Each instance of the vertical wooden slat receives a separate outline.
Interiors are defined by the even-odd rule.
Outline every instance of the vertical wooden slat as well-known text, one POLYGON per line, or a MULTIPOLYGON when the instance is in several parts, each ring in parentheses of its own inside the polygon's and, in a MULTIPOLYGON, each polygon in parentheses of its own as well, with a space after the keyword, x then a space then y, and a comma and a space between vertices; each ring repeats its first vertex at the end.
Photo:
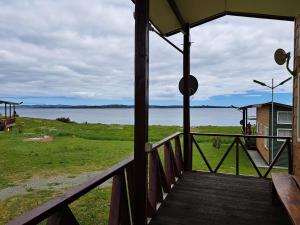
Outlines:
POLYGON ((113 177, 113 181, 111 197, 111 202, 109 216, 109 220, 108 224, 111 225, 121 225, 119 224, 126 225, 130 225, 130 221, 129 208, 127 195, 126 188, 126 184, 124 171, 121 171, 121 172, 113 177))
POLYGON ((292 155, 291 140, 289 139, 287 139, 287 143, 288 157, 288 168, 289 174, 293 174, 293 159, 292 155))
POLYGON ((164 144, 164 161, 165 171, 167 179, 167 180, 169 184, 170 185, 175 183, 175 177, 173 165, 171 155, 170 143, 169 141, 164 144))
POLYGON ((133 218, 135 214, 134 208, 135 210, 134 203, 135 203, 134 198, 134 165, 132 162, 126 169, 127 184, 129 197, 130 207, 131 217, 133 218))
POLYGON ((47 225, 67 225, 65 224, 72 225, 79 225, 79 224, 72 212, 68 206, 65 206, 48 218, 47 225))
POLYGON ((181 148, 180 137, 179 135, 175 137, 175 157, 176 159, 177 167, 182 173, 183 169, 183 161, 181 148))
MULTIPOLYGON (((148 161, 149 174, 148 197, 149 207, 148 212, 148 216, 152 217, 154 215, 156 208, 157 203, 157 199, 158 185, 159 179, 158 174, 158 170, 157 157, 155 157, 155 153, 152 151, 151 150, 148 161)), ((157 151, 156 149, 153 151, 157 151)))
POLYGON ((170 183, 168 181, 165 173, 164 170, 163 166, 158 153, 157 151, 154 151, 156 156, 158 160, 157 160, 159 168, 159 175, 160 181, 162 185, 162 187, 165 193, 169 193, 171 189, 170 183))
POLYGON ((177 165, 173 149, 171 141, 170 141, 169 145, 170 149, 171 162, 174 174, 176 177, 180 177, 181 176, 181 172, 178 166, 177 165))

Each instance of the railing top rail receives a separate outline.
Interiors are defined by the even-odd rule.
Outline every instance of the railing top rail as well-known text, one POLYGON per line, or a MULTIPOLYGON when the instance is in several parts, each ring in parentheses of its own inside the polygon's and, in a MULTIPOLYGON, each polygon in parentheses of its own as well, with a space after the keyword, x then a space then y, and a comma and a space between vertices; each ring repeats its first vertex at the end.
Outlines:
POLYGON ((165 138, 160 141, 155 143, 152 145, 152 149, 149 151, 152 151, 154 149, 156 149, 161 146, 165 144, 167 142, 182 134, 182 132, 177 132, 165 138))
POLYGON ((6 224, 9 225, 32 224, 36 224, 42 221, 47 218, 52 214, 56 212, 59 208, 67 205, 73 202, 91 190, 100 185, 112 177, 116 174, 121 170, 129 166, 133 161, 133 156, 115 165, 86 182, 79 186, 72 189, 44 204, 26 213, 21 216, 16 218, 8 223, 6 224))
POLYGON ((260 138, 277 139, 287 139, 285 140, 291 139, 291 137, 277 136, 273 136, 257 135, 250 135, 236 134, 232 134, 216 133, 202 133, 192 132, 189 134, 197 136, 211 136, 228 137, 233 137, 254 138, 260 138))

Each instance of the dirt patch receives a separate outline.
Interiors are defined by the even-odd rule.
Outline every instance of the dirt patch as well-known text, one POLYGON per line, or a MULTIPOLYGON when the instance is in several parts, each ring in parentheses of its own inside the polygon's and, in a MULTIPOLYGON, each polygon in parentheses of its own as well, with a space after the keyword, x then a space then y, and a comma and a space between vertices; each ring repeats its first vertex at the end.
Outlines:
MULTIPOLYGON (((8 198, 18 195, 25 195, 33 191, 44 190, 53 190, 60 191, 64 192, 66 190, 74 187, 80 185, 85 182, 92 179, 102 171, 95 171, 93 172, 87 172, 76 175, 67 174, 62 176, 44 178, 40 177, 33 177, 25 182, 17 183, 14 186, 2 189, 0 189, 0 202, 8 198)), ((100 187, 108 187, 112 185, 112 178, 101 185, 100 187)))
POLYGON ((55 139, 51 136, 45 136, 41 137, 27 138, 22 141, 26 142, 51 142, 55 139))

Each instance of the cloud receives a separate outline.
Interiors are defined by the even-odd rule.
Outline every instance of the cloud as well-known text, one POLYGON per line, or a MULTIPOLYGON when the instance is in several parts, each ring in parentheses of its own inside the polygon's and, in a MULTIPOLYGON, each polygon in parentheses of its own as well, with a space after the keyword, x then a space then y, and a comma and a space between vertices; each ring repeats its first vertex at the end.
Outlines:
MULTIPOLYGON (((134 7, 130 0, 92 0, 80 1, 62 0, 58 1, 46 0, 42 1, 36 0, 10 1, 0 1, 0 71, 1 85, 0 96, 15 96, 19 97, 30 96, 58 96, 84 98, 120 100, 133 98, 134 70, 134 24, 133 15, 134 7)), ((197 77, 199 82, 199 89, 193 99, 198 100, 206 100, 214 96, 240 94, 256 91, 269 91, 253 83, 252 79, 258 79, 264 82, 269 82, 273 76, 277 83, 289 76, 285 69, 276 65, 273 59, 273 54, 276 48, 280 47, 292 52, 293 46, 293 23, 287 22, 234 17, 225 17, 192 29, 191 73, 197 77)), ((182 75, 182 55, 154 34, 150 33, 150 100, 182 100, 178 90, 178 83, 182 75)), ((277 92, 290 93, 292 89, 291 82, 279 88, 277 92)), ((182 48, 182 33, 169 38, 182 48)))

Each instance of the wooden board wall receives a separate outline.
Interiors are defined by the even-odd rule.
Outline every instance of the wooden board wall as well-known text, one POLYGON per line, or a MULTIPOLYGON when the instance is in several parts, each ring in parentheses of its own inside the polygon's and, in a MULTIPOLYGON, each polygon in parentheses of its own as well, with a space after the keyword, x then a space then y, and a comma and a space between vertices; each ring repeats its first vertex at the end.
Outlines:
POLYGON ((298 120, 298 114, 299 108, 298 110, 299 98, 299 87, 300 65, 300 17, 299 15, 295 22, 295 61, 294 63, 297 75, 294 77, 293 90, 294 95, 293 96, 293 166, 294 172, 296 175, 300 175, 300 143, 298 139, 298 130, 299 128, 297 124, 299 123, 298 120))

